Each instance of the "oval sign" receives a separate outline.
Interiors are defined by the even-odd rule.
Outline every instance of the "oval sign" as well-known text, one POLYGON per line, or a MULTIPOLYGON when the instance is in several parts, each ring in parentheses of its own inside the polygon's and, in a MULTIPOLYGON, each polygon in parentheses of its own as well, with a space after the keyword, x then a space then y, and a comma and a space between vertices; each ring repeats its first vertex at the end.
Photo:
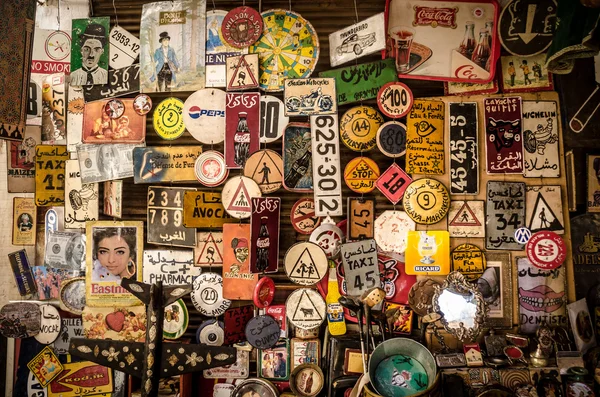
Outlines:
POLYGON ((188 328, 189 316, 187 308, 182 299, 177 300, 164 308, 163 327, 163 337, 167 339, 177 339, 183 335, 188 328))
POLYGON ((291 293, 286 300, 286 316, 293 325, 300 329, 309 330, 320 326, 323 322, 325 318, 326 306, 325 302, 319 293, 313 289, 305 288, 300 288, 291 293))
POLYGON ((290 219, 293 227, 299 234, 309 235, 321 224, 321 218, 316 216, 315 211, 315 204, 313 198, 302 198, 294 204, 290 213, 290 219))
POLYGON ((223 38, 230 46, 237 48, 245 48, 255 43, 259 38, 263 31, 263 20, 261 14, 253 8, 245 6, 241 6, 233 9, 225 16, 221 25, 221 30, 223 38))
POLYGON ((220 185, 229 176, 229 171, 226 166, 224 156, 219 152, 210 150, 203 153, 196 159, 195 166, 195 173, 196 177, 200 183, 208 187, 212 187, 220 185))
POLYGON ((58 337, 61 331, 61 318, 59 313, 57 309, 53 306, 49 304, 40 305, 41 317, 41 321, 40 330, 39 334, 35 335, 35 339, 39 342, 43 344, 49 344, 55 341, 58 337))
POLYGON ((139 115, 145 115, 150 112, 150 111, 152 107, 152 101, 150 97, 146 94, 138 94, 134 99, 133 104, 133 108, 135 112, 139 115))
POLYGON ((245 328, 245 333, 248 343, 252 346, 258 349, 267 349, 275 346, 279 339, 281 331, 280 327, 273 317, 266 315, 261 315, 252 318, 247 324, 245 328))
POLYGON ((350 149, 358 152, 372 150, 376 145, 376 135, 379 128, 384 122, 384 120, 380 113, 372 107, 364 106, 356 106, 347 111, 342 117, 340 121, 340 140, 350 149))
POLYGON ((155 109, 153 115, 153 125, 157 135, 166 140, 173 140, 179 138, 184 133, 185 129, 182 114, 184 104, 180 99, 173 97, 169 97, 160 102, 155 109))
POLYGON ((440 182, 431 178, 423 178, 414 181, 406 188, 403 198, 403 204, 406 214, 415 222, 421 224, 433 224, 442 220, 446 215, 449 209, 450 197, 447 188, 440 182))
POLYGON ((221 315, 229 308, 231 301, 223 298, 223 281, 222 276, 216 273, 202 273, 194 280, 192 293, 190 294, 192 303, 197 310, 202 314, 207 316, 214 317, 221 315))
POLYGON ((0 309, 0 316, 3 320, 0 323, 0 333, 7 338, 25 338, 37 335, 40 331, 41 321, 41 311, 37 304, 26 302, 16 302, 7 304, 0 309))
POLYGON ((346 166, 344 172, 344 179, 348 187, 353 191, 357 193, 369 193, 374 190, 376 186, 376 182, 380 175, 380 171, 375 161, 369 158, 361 156, 350 160, 346 166))
POLYGON ((406 125, 396 121, 390 121, 381 125, 377 132, 376 141, 379 149, 386 157, 397 158, 406 154, 406 125))
POLYGON ((380 111, 385 115, 392 118, 399 118, 407 115, 413 104, 414 98, 412 92, 408 86, 401 82, 390 82, 381 87, 377 96, 377 103, 380 111))
POLYGON ((186 99, 183 108, 183 121, 189 133, 198 141, 205 144, 217 144, 223 142, 225 137, 225 119, 226 97, 225 92, 218 89, 202 89, 195 92, 186 99))
POLYGON ((260 102, 261 119, 260 120, 260 143, 271 143, 281 138, 287 125, 289 122, 289 117, 285 116, 284 105, 280 99, 274 96, 268 95, 261 95, 260 102))
POLYGON ((308 286, 316 284, 327 274, 328 264, 328 260, 325 251, 318 245, 312 242, 298 242, 290 247, 287 251, 284 258, 284 264, 286 273, 289 279, 293 282, 300 285, 308 286))

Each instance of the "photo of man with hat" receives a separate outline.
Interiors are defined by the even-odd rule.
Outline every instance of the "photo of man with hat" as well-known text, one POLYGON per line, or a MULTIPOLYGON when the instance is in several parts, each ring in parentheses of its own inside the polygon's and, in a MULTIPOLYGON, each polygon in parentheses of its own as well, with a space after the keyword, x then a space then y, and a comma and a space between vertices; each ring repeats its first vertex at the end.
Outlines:
POLYGON ((170 39, 168 32, 162 32, 159 36, 159 42, 161 46, 157 48, 154 54, 154 59, 156 68, 157 84, 157 91, 171 91, 171 83, 176 83, 176 79, 175 72, 180 72, 180 66, 173 48, 169 46, 171 37, 170 39))
MULTIPOLYGON (((71 79, 69 83, 73 86, 107 84, 108 80, 108 72, 106 66, 101 67, 101 58, 104 53, 104 49, 107 44, 107 31, 106 27, 98 23, 89 23, 85 28, 84 32, 80 35, 79 39, 81 55, 81 68, 72 71, 70 75, 71 79)), ((106 58, 103 63, 108 63, 106 58)))

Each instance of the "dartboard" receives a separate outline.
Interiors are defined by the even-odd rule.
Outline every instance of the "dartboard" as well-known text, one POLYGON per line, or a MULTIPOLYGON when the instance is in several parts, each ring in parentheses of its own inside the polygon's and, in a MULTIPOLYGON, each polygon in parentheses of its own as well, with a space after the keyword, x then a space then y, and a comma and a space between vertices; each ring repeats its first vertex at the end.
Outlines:
POLYGON ((287 78, 304 78, 310 76, 316 65, 319 54, 319 42, 317 34, 313 27, 308 21, 295 12, 278 9, 273 9, 262 13, 264 28, 262 35, 256 43, 249 47, 249 53, 259 53, 260 78, 259 82, 260 88, 265 91, 283 91, 283 80, 287 78))

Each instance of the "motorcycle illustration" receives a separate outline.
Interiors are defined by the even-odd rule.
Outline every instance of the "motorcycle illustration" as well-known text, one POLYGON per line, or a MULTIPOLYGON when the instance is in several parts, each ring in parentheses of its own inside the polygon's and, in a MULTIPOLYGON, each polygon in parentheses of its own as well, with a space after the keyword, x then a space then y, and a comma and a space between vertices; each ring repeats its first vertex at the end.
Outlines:
POLYGON ((320 87, 315 90, 311 90, 311 93, 299 97, 295 96, 290 97, 285 100, 285 105, 288 111, 291 112, 313 113, 315 111, 328 111, 332 109, 334 103, 332 97, 326 94, 323 94, 320 87))

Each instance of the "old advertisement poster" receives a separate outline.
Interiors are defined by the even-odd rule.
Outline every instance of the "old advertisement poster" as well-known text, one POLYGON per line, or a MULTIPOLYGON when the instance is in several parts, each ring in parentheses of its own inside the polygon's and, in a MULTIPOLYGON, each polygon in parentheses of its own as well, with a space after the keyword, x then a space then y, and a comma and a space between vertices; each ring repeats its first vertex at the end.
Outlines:
POLYGON ((134 99, 113 99, 107 100, 102 100, 86 103, 84 110, 82 132, 82 142, 87 143, 141 143, 145 141, 146 131, 146 116, 138 114, 133 108, 134 99))
POLYGON ((225 134, 225 159, 227 167, 231 169, 243 168, 250 155, 259 149, 260 119, 260 93, 227 93, 225 117, 226 117, 225 134))
POLYGON ((444 129, 445 109, 444 102, 440 101, 415 100, 413 105, 407 117, 406 163, 407 174, 444 174, 445 167, 444 148, 444 129))
POLYGON ((33 198, 19 197, 14 197, 13 202, 13 217, 12 240, 12 245, 34 245, 35 243, 36 231, 37 209, 33 198))
POLYGON ((336 86, 334 78, 308 78, 304 79, 290 79, 284 80, 284 93, 285 115, 289 117, 294 116, 303 116, 315 114, 333 114, 337 112, 336 91, 336 86))
POLYGON ((251 204, 252 211, 251 220, 251 238, 250 271, 253 273, 270 273, 277 272, 278 268, 279 248, 279 234, 281 203, 281 198, 263 197, 251 197, 251 204))
POLYGON ((252 274, 250 270, 250 249, 251 227, 249 224, 237 224, 223 224, 223 247, 224 253, 223 276, 223 296, 225 299, 240 300, 252 300, 255 287, 258 281, 258 274, 252 274))
POLYGON ((484 119, 486 134, 486 168, 488 174, 519 174, 523 173, 523 148, 521 97, 505 97, 503 98, 484 98, 484 119))
POLYGON ((559 129, 557 113, 557 103, 554 101, 523 101, 522 106, 523 134, 524 177, 560 177, 559 146, 559 129))
POLYGON ((228 11, 215 9, 206 12, 206 55, 205 59, 206 69, 206 87, 216 87, 225 88, 227 84, 226 73, 226 59, 230 56, 235 56, 247 52, 247 49, 238 49, 230 46, 222 37, 221 29, 222 23, 228 11))
POLYGON ((26 126, 23 141, 19 142, 11 142, 7 145, 10 151, 7 156, 7 182, 8 192, 13 193, 35 193, 35 164, 36 146, 41 144, 41 127, 35 126, 26 126))

